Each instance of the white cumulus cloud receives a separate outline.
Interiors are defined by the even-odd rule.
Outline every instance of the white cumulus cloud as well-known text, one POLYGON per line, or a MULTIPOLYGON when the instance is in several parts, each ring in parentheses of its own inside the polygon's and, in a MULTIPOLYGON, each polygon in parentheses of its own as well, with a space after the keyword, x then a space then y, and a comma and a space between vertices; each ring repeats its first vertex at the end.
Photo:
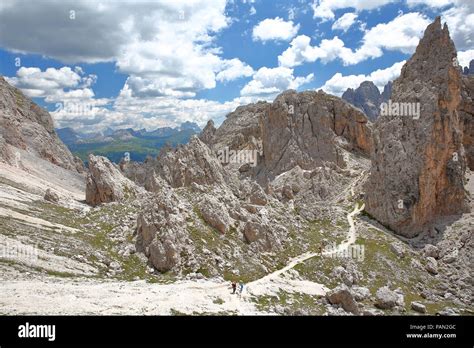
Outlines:
POLYGON ((236 79, 240 77, 248 77, 254 75, 254 70, 248 65, 244 63, 238 59, 235 58, 230 60, 225 61, 222 66, 222 70, 216 75, 216 79, 223 82, 227 81, 231 81, 236 79))
POLYGON ((352 8, 358 11, 369 10, 373 10, 392 2, 392 0, 315 0, 312 4, 313 14, 313 18, 318 18, 324 20, 331 20, 335 18, 334 11, 341 9, 352 8))
POLYGON ((424 15, 414 12, 413 13, 401 14, 388 23, 381 23, 367 30, 364 35, 361 46, 354 50, 346 47, 344 42, 336 36, 331 39, 325 39, 320 42, 319 46, 312 46, 310 42, 310 38, 304 35, 297 36, 290 44, 290 47, 281 54, 278 58, 280 66, 291 67, 300 65, 306 62, 313 62, 319 59, 324 63, 338 59, 342 61, 344 65, 353 65, 371 58, 377 58, 383 56, 383 50, 394 51, 399 51, 403 53, 413 53, 426 27, 430 22, 424 15))
POLYGON ((458 61, 461 67, 469 67, 469 64, 471 60, 474 60, 474 49, 470 49, 472 50, 463 51, 459 51, 458 54, 458 61))
POLYGON ((261 67, 254 75, 252 80, 244 86, 240 92, 241 96, 258 96, 267 99, 275 97, 279 93, 288 89, 297 89, 301 86, 312 81, 315 75, 311 74, 304 77, 294 77, 293 73, 294 73, 293 69, 282 67, 271 68, 261 67))
POLYGON ((288 41, 292 39, 297 33, 299 29, 299 24, 295 25, 292 21, 286 21, 279 17, 275 17, 277 18, 271 19, 267 18, 256 25, 253 29, 252 38, 256 41, 262 41, 277 40, 288 41))
POLYGON ((354 13, 346 13, 339 18, 334 22, 332 26, 332 30, 341 30, 345 32, 354 24, 358 16, 354 13))

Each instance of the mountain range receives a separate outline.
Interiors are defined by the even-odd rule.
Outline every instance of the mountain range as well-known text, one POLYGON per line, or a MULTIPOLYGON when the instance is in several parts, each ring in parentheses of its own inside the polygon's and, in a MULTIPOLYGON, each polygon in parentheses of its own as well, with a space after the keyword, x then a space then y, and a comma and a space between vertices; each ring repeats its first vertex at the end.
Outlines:
POLYGON ((161 148, 167 145, 174 146, 188 142, 191 136, 200 132, 201 130, 197 124, 192 122, 184 122, 178 127, 164 127, 149 131, 145 129, 135 130, 131 128, 121 129, 106 129, 105 131, 96 133, 83 133, 71 128, 66 128, 56 129, 58 136, 68 147, 72 153, 85 161, 90 153, 104 156, 116 163, 120 162, 126 152, 130 153, 130 158, 135 161, 144 161, 147 156, 156 156, 161 148))

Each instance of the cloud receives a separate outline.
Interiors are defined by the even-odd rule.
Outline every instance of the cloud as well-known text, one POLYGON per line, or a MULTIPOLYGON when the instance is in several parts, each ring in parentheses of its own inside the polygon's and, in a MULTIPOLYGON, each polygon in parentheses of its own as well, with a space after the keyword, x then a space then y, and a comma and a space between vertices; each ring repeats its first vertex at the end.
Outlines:
POLYGON ((407 5, 411 8, 422 5, 423 6, 427 6, 433 8, 441 8, 453 4, 453 0, 406 0, 407 5))
POLYGON ((216 75, 216 79, 222 82, 231 81, 241 77, 248 77, 254 75, 254 70, 248 65, 242 62, 238 59, 235 58, 230 60, 225 61, 222 67, 223 69, 216 75))
POLYGON ((474 2, 471 0, 454 0, 454 6, 441 13, 442 18, 448 25, 451 36, 458 50, 468 50, 474 48, 474 2))
POLYGON ((55 110, 52 114, 58 126, 64 125, 68 126, 72 123, 79 128, 85 125, 95 125, 97 116, 106 112, 110 112, 105 108, 111 101, 106 98, 96 98, 91 86, 97 81, 97 76, 92 74, 86 75, 81 67, 77 66, 72 69, 70 67, 54 68, 48 68, 43 71, 39 68, 35 67, 21 67, 17 72, 15 77, 6 78, 9 83, 19 88, 28 96, 34 98, 43 98, 46 103, 54 103, 55 110))
POLYGON ((354 13, 346 13, 339 18, 339 19, 334 22, 332 26, 332 30, 341 30, 345 32, 354 24, 358 16, 354 13))
POLYGON ((368 59, 381 57, 383 54, 383 50, 394 51, 398 51, 408 54, 413 53, 426 27, 430 22, 424 15, 414 12, 415 13, 401 14, 388 23, 382 23, 375 26, 366 31, 362 40, 362 45, 358 48, 353 50, 345 46, 344 42, 336 36, 331 39, 325 39, 321 41, 319 46, 311 46, 309 37, 304 35, 298 36, 291 41, 290 47, 281 54, 278 58, 279 64, 286 67, 292 67, 300 65, 306 62, 312 62, 319 60, 325 63, 338 59, 342 61, 344 65, 354 65, 368 59))
POLYGON ((344 46, 344 42, 337 37, 337 36, 332 39, 323 39, 319 46, 311 46, 310 42, 311 38, 305 35, 299 35, 290 43, 290 47, 278 57, 279 64, 284 67, 292 67, 300 65, 306 62, 313 62, 319 59, 325 63, 339 58, 343 52, 345 56, 351 54, 351 50, 345 47, 344 46))
MULTIPOLYGON (((0 46, 14 52, 36 53, 68 63, 83 62, 89 63, 104 62, 115 62, 119 72, 130 75, 129 86, 137 96, 166 95, 173 97, 193 97, 199 90, 216 88, 216 75, 229 68, 228 60, 222 58, 220 48, 215 46, 216 35, 230 24, 230 19, 225 15, 226 0, 169 1, 165 0, 139 2, 139 7, 131 0, 97 2, 82 0, 73 3, 51 0, 44 0, 40 2, 33 2, 26 7, 20 2, 11 1, 0 7, 0 46), (70 11, 74 11, 74 20, 70 16, 70 11)), ((222 72, 221 77, 229 80, 232 76, 236 78, 249 75, 247 67, 242 75, 222 72)))
POLYGON ((334 11, 337 10, 349 8, 352 8, 359 12, 359 11, 376 9, 389 3, 393 0, 315 0, 312 4, 313 14, 313 18, 318 18, 324 21, 329 20, 333 20, 335 17, 334 11))
POLYGON ((293 77, 293 69, 282 67, 271 68, 261 67, 254 75, 252 80, 244 86, 240 92, 241 96, 251 96, 260 97, 264 99, 274 98, 279 93, 288 89, 297 89, 301 86, 312 81, 314 75, 310 74, 305 77, 293 77))
POLYGON ((252 36, 254 41, 260 41, 277 40, 288 41, 292 39, 297 33, 299 29, 299 24, 295 25, 292 21, 285 22, 281 17, 277 17, 273 19, 266 19, 257 24, 253 29, 253 33, 252 36))
POLYGON ((458 50, 463 50, 472 49, 474 46, 474 2, 471 0, 407 0, 407 5, 411 8, 421 7, 422 6, 430 8, 437 12, 441 12, 442 21, 447 22, 451 36, 458 50))
POLYGON ((103 130, 109 127, 114 128, 128 128, 153 130, 160 127, 175 127, 186 121, 197 122, 202 128, 209 119, 214 119, 218 124, 224 120, 226 115, 244 102, 238 98, 224 103, 202 99, 186 99, 160 96, 138 97, 134 96, 128 84, 125 84, 119 95, 109 108, 99 106, 90 108, 88 113, 76 114, 69 113, 64 110, 59 110, 51 113, 58 127, 70 127, 84 131, 94 131, 103 130))
POLYGON ((384 86, 390 81, 395 80, 400 74, 402 68, 406 61, 402 61, 394 64, 390 67, 385 69, 381 69, 374 71, 370 74, 366 75, 362 74, 358 75, 350 75, 344 76, 340 73, 337 73, 330 78, 321 88, 326 92, 335 95, 340 96, 349 88, 356 89, 363 81, 371 81, 382 91, 384 86))
POLYGON ((8 82, 20 89, 29 97, 44 98, 48 102, 55 102, 67 98, 77 98, 80 96, 88 97, 93 96, 93 92, 89 87, 93 85, 97 79, 97 75, 84 75, 82 68, 77 67, 73 70, 69 67, 63 67, 58 69, 54 68, 48 68, 44 71, 36 67, 22 67, 16 71, 16 77, 7 78, 8 82))
POLYGON ((470 49, 472 50, 463 51, 459 51, 458 54, 458 61, 461 67, 469 67, 469 64, 471 60, 474 60, 474 49, 470 49))

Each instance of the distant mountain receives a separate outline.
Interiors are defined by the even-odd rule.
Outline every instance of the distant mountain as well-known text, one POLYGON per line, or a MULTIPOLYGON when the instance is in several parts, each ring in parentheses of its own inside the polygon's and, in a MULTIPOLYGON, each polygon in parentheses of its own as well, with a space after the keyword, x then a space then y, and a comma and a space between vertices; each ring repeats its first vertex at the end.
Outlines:
POLYGON ((474 75, 474 60, 471 60, 469 64, 469 67, 464 67, 463 70, 463 74, 466 75, 474 75))
POLYGON ((187 121, 181 124, 180 129, 182 131, 187 130, 191 130, 197 133, 201 132, 201 130, 199 126, 196 123, 187 121))
POLYGON ((80 134, 73 129, 69 127, 66 128, 56 129, 56 132, 59 137, 63 142, 65 145, 74 144, 81 140, 81 134, 80 134))
POLYGON ((351 88, 347 89, 342 96, 342 100, 343 99, 362 110, 372 122, 376 120, 380 113, 380 106, 382 102, 386 102, 390 99, 392 83, 390 81, 384 88, 383 94, 381 93, 375 84, 371 81, 364 81, 355 90, 351 88))
POLYGON ((197 124, 190 122, 186 122, 178 127, 162 127, 149 132, 145 129, 135 130, 131 128, 113 130, 109 128, 100 133, 83 133, 70 128, 65 128, 57 129, 56 131, 61 140, 66 144, 71 151, 85 161, 90 153, 107 157, 112 161, 118 163, 124 156, 126 152, 130 153, 131 159, 135 161, 144 161, 148 155, 156 156, 162 147, 166 145, 174 146, 188 142, 192 135, 198 134, 201 130, 197 124))

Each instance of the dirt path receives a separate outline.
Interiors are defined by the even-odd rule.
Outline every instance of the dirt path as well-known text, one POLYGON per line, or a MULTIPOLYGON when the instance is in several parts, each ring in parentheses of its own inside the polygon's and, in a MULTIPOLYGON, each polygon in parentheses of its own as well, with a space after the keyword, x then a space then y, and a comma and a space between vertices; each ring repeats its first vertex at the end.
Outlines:
POLYGON ((275 288, 292 292, 298 291, 299 292, 310 293, 316 295, 324 296, 328 290, 323 284, 312 282, 298 280, 282 279, 283 274, 291 270, 296 266, 314 257, 331 256, 342 252, 347 249, 350 245, 354 244, 356 239, 356 229, 354 221, 354 217, 364 209, 365 205, 360 207, 356 204, 355 209, 346 216, 350 226, 347 238, 335 248, 321 252, 308 252, 293 259, 283 268, 267 275, 247 285, 248 291, 253 294, 258 295, 275 292, 275 288))

